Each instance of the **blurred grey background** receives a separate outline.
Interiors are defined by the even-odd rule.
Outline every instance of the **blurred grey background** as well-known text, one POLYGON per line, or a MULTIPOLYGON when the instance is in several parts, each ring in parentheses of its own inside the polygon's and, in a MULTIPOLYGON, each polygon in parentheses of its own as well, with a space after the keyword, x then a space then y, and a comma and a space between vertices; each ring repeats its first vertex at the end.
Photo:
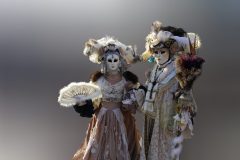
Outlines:
MULTIPOLYGON (((239 72, 240 66, 239 42, 240 32, 239 9, 240 1, 234 0, 143 0, 91 0, 87 1, 73 0, 0 0, 0 137, 0 160, 67 160, 71 158, 82 142, 90 119, 80 117, 73 110, 60 107, 57 101, 59 89, 71 82, 88 81, 90 74, 101 66, 91 63, 82 53, 84 42, 90 38, 98 39, 106 35, 114 36, 124 43, 131 45, 137 44, 139 54, 144 51, 145 37, 149 32, 151 23, 156 20, 160 20, 166 25, 171 25, 184 28, 186 31, 198 33, 202 40, 202 47, 198 54, 206 59, 202 76, 195 82, 194 93, 199 108, 195 127, 195 136, 190 140, 185 141, 181 160, 239 160, 240 129, 239 102, 240 76, 239 72)), ((136 73, 144 83, 144 71, 151 66, 147 64, 137 64, 129 69, 136 73)), ((141 113, 136 115, 138 128, 141 129, 142 122, 141 113)))

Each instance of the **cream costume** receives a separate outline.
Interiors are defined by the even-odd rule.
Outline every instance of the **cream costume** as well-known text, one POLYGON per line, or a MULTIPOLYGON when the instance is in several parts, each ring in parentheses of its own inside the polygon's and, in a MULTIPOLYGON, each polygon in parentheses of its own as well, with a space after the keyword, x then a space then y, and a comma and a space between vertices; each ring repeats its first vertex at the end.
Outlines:
POLYGON ((192 136, 193 126, 193 119, 194 115, 191 113, 196 113, 196 105, 192 95, 192 90, 186 90, 179 85, 179 80, 176 76, 183 71, 178 69, 176 62, 178 56, 185 53, 190 54, 190 49, 189 45, 191 45, 189 38, 182 36, 177 36, 173 33, 169 32, 167 28, 162 27, 160 22, 156 21, 153 24, 151 33, 146 37, 146 50, 142 56, 143 60, 146 60, 150 58, 151 61, 157 61, 150 73, 146 83, 147 87, 147 91, 144 103, 141 109, 145 115, 143 135, 144 139, 143 144, 143 148, 141 151, 141 160, 178 160, 182 147, 181 143, 184 138, 188 138, 192 136), (177 95, 180 90, 185 93, 177 95))
MULTIPOLYGON (((110 37, 104 37, 104 38, 97 40, 90 39, 85 45, 84 54, 87 55, 92 62, 102 64, 101 72, 99 72, 100 76, 95 80, 91 80, 90 84, 94 86, 96 91, 93 93, 100 92, 97 95, 92 93, 86 89, 79 94, 72 97, 76 101, 75 106, 77 108, 81 108, 85 101, 85 100, 90 98, 94 107, 94 113, 86 133, 86 137, 81 147, 75 154, 72 160, 138 160, 140 156, 140 136, 136 129, 134 118, 127 113, 121 111, 120 105, 122 101, 124 90, 124 86, 126 81, 123 77, 115 83, 111 84, 108 79, 108 75, 111 70, 117 71, 120 76, 128 66, 128 65, 132 63, 136 57, 134 50, 131 46, 127 46, 110 37), (113 106, 104 106, 108 102, 113 106)), ((60 91, 59 103, 65 102, 63 96, 64 93, 60 91)), ((66 100, 69 104, 70 98, 66 100)))
MULTIPOLYGON (((89 128, 88 132, 89 139, 85 149, 85 147, 82 148, 75 154, 73 159, 119 159, 123 159, 130 160, 130 155, 128 151, 128 147, 126 129, 124 123, 124 119, 122 114, 120 108, 114 106, 108 109, 107 107, 102 106, 99 111, 93 119, 96 121, 93 127, 90 124, 91 129, 89 128)), ((102 101, 121 102, 125 80, 123 79, 115 84, 111 85, 103 76, 95 84, 100 87, 102 94, 102 101)))

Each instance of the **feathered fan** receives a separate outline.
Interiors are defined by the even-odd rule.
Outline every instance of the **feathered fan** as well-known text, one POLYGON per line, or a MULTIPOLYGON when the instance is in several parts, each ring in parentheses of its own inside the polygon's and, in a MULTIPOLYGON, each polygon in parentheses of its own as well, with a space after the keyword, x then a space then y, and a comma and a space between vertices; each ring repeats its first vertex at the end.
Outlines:
POLYGON ((65 107, 71 107, 77 103, 78 102, 84 102, 85 100, 92 99, 92 100, 103 97, 102 96, 101 91, 99 87, 91 83, 82 82, 76 83, 77 82, 72 82, 67 86, 61 89, 59 93, 58 101, 60 104, 61 105, 65 107))

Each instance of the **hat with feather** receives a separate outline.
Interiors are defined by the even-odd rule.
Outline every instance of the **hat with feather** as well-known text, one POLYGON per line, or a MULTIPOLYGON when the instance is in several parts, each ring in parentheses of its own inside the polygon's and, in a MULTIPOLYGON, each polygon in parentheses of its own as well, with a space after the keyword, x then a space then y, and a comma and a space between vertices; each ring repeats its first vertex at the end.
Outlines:
POLYGON ((142 53, 141 58, 144 62, 148 60, 153 54, 155 49, 156 50, 162 48, 169 48, 174 54, 180 51, 187 52, 185 53, 190 53, 190 45, 194 45, 194 49, 196 49, 200 48, 201 44, 200 39, 198 35, 194 33, 184 33, 185 32, 181 28, 177 29, 182 31, 184 34, 180 36, 180 34, 171 30, 175 27, 164 27, 160 21, 155 21, 154 23, 153 21, 151 28, 151 32, 147 35, 146 39, 145 48, 146 49, 144 53, 142 53))
POLYGON ((165 28, 160 21, 156 21, 152 23, 151 32, 147 35, 146 40, 145 49, 146 49, 144 53, 142 53, 141 58, 144 61, 148 61, 152 63, 151 58, 153 55, 155 50, 162 48, 169 48, 175 58, 176 76, 181 88, 185 90, 190 90, 196 78, 200 76, 202 71, 202 64, 206 61, 202 57, 197 56, 197 49, 201 48, 201 43, 200 39, 198 35, 194 33, 187 33, 182 29, 169 26, 165 28))
POLYGON ((85 44, 83 54, 89 57, 89 60, 94 63, 100 64, 102 63, 104 59, 103 59, 109 51, 114 51, 119 53, 120 57, 124 62, 125 65, 128 65, 135 62, 138 58, 137 54, 136 53, 136 47, 135 47, 128 45, 128 46, 120 42, 116 39, 115 39, 112 37, 106 36, 102 38, 97 40, 93 39, 89 39, 85 44))

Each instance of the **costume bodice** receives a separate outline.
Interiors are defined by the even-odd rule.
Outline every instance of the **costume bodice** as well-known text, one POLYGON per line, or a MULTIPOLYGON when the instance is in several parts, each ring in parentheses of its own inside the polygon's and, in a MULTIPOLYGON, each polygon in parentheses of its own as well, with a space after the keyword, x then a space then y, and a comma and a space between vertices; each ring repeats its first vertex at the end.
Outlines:
POLYGON ((170 61, 170 63, 163 68, 159 68, 159 70, 157 64, 154 66, 150 76, 150 82, 152 82, 156 81, 156 83, 166 84, 167 82, 173 78, 176 74, 175 64, 174 61, 170 61))
POLYGON ((102 96, 102 100, 108 102, 121 102, 123 97, 124 87, 124 86, 126 82, 124 78, 122 78, 122 80, 114 84, 112 84, 109 82, 103 77, 102 77, 97 81, 97 85, 101 88, 102 96))

